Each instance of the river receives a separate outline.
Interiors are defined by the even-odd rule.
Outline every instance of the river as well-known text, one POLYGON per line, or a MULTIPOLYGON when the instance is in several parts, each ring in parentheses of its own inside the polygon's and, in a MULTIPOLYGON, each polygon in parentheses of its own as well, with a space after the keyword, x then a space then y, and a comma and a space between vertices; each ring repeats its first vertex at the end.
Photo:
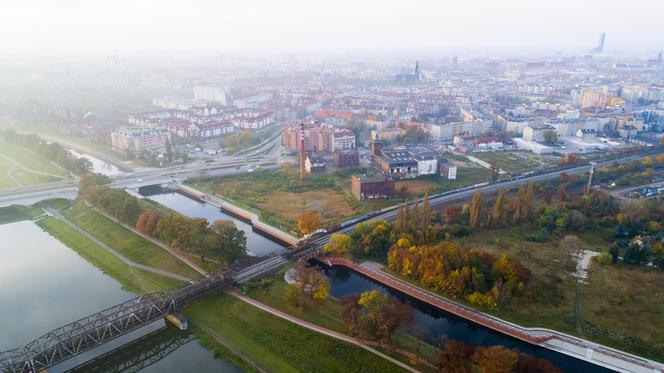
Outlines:
POLYGON ((111 164, 93 156, 86 153, 81 153, 73 149, 67 149, 74 157, 81 158, 85 158, 89 160, 92 165, 92 171, 96 173, 100 173, 109 176, 116 176, 125 174, 115 166, 111 164))
MULTIPOLYGON (((359 293, 375 289, 408 302, 414 309, 414 320, 407 332, 436 346, 445 338, 458 339, 474 346, 504 345, 534 356, 548 360, 560 367, 567 372, 583 371, 589 373, 611 371, 595 365, 545 348, 535 346, 475 324, 422 302, 411 298, 342 267, 331 268, 320 266, 330 281, 331 286, 330 293, 336 298, 355 293, 359 293)), ((247 235, 247 247, 255 251, 255 255, 265 255, 271 252, 282 252, 284 247, 269 240, 251 230, 251 225, 222 212, 214 206, 194 200, 182 194, 166 191, 156 188, 150 194, 149 189, 143 190, 143 195, 180 213, 190 217, 202 217, 212 221, 221 219, 234 221, 247 235)))
MULTIPOLYGON (((0 351, 19 347, 48 331, 132 298, 136 295, 125 290, 112 278, 93 266, 30 220, 0 225, 1 249, 2 259, 0 265, 0 351)), ((181 336, 178 347, 162 358, 153 361, 141 371, 150 372, 166 371, 173 372, 214 372, 225 371, 239 372, 240 370, 228 362, 221 359, 215 359, 212 352, 202 347, 191 337, 181 336)), ((159 321, 53 367, 48 372, 61 372, 98 355, 109 351, 155 330, 165 327, 165 322, 159 321)), ((138 357, 147 352, 142 345, 134 347, 132 354, 138 357)), ((172 333, 165 329, 159 333, 172 333)), ((108 362, 115 360, 109 357, 108 362)))
POLYGON ((316 264, 322 269, 329 280, 331 285, 330 294, 336 298, 342 298, 347 295, 361 293, 366 291, 377 290, 394 297, 411 305, 414 312, 413 323, 404 329, 407 333, 422 339, 437 347, 446 338, 460 340, 473 346, 482 346, 503 345, 520 351, 536 357, 548 360, 562 369, 566 372, 582 372, 586 373, 603 372, 611 372, 608 369, 544 348, 529 344, 519 340, 483 327, 398 292, 346 268, 342 267, 332 267, 316 264))
POLYGON ((139 192, 143 196, 161 204, 183 215, 193 218, 205 218, 211 223, 217 220, 229 220, 234 222, 237 228, 245 233, 249 254, 257 256, 265 256, 274 253, 280 253, 286 250, 284 246, 269 239, 252 230, 252 225, 223 212, 216 207, 206 203, 197 201, 179 193, 158 188, 156 193, 150 193, 145 191, 148 189, 142 188, 139 192))

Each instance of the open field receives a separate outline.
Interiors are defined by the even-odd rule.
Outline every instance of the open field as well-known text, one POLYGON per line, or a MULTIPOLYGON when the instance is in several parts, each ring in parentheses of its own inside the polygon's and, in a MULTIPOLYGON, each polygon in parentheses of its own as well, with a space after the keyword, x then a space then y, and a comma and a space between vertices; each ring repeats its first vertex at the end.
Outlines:
POLYGON ((106 274, 112 277, 121 284, 127 290, 138 294, 142 294, 167 289, 175 286, 180 283, 175 280, 135 268, 129 266, 62 222, 52 217, 48 217, 36 223, 43 229, 68 247, 76 252, 83 258, 106 274))
POLYGON ((271 315, 228 295, 221 295, 207 298, 187 308, 184 312, 187 317, 195 323, 202 323, 226 340, 242 353, 270 371, 281 372, 401 372, 401 368, 365 350, 303 328, 271 315))
POLYGON ((433 194, 490 180, 490 171, 480 168, 460 168, 457 180, 448 180, 433 175, 425 176, 412 180, 398 181, 396 188, 397 194, 393 199, 358 201, 351 193, 351 175, 355 172, 365 172, 365 169, 345 169, 331 173, 311 174, 304 185, 300 183, 297 171, 272 170, 232 176, 189 181, 192 187, 217 195, 236 205, 256 212, 264 222, 288 231, 293 231, 298 214, 304 210, 315 210, 322 216, 323 225, 338 223, 359 215, 400 203, 403 197, 401 189, 410 197, 420 196, 427 192, 433 194))
POLYGON ((39 154, 36 153, 17 145, 3 142, 0 145, 0 154, 11 158, 25 167, 36 171, 55 175, 63 177, 67 177, 68 175, 67 171, 59 167, 39 154))
POLYGON ((331 188, 318 191, 312 191, 300 193, 274 192, 270 198, 259 204, 260 210, 280 216, 288 220, 296 221, 299 211, 310 210, 318 212, 325 220, 333 220, 353 215, 355 212, 351 206, 347 203, 343 195, 331 188))
MULTIPOLYGON (((485 250, 496 255, 507 254, 515 256, 532 271, 534 280, 530 294, 519 298, 512 298, 498 311, 484 311, 524 326, 550 328, 608 345, 612 347, 660 361, 664 361, 664 290, 661 286, 664 281, 664 272, 646 266, 612 265, 601 265, 592 260, 590 266, 589 277, 583 285, 570 275, 575 266, 573 261, 562 253, 558 246, 561 237, 554 234, 549 241, 540 243, 528 241, 522 238, 529 232, 526 225, 506 228, 478 230, 467 237, 454 240, 465 247, 485 250)), ((606 252, 610 246, 612 234, 601 229, 579 235, 585 249, 606 252)), ((455 300, 473 307, 463 300, 455 300)))
POLYGON ((193 278, 198 276, 198 273, 181 262, 176 258, 161 248, 137 235, 86 206, 82 201, 77 201, 72 208, 68 209, 62 211, 63 215, 86 231, 94 236, 102 242, 110 246, 129 259, 138 263, 165 270, 185 276, 193 278))
POLYGON ((553 156, 539 156, 529 152, 519 151, 495 151, 491 152, 473 152, 471 155, 486 162, 490 163, 494 158, 499 168, 509 172, 520 173, 535 170, 539 168, 554 165, 555 163, 553 156))

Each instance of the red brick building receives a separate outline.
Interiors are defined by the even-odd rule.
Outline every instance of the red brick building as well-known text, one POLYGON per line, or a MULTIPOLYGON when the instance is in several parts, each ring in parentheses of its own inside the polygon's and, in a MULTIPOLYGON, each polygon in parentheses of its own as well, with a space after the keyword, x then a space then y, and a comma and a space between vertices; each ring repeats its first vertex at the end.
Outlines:
POLYGON ((339 149, 334 151, 334 161, 338 168, 348 167, 359 167, 359 154, 358 150, 354 149, 339 149))
POLYGON ((351 178, 351 184, 353 195, 359 200, 382 198, 391 198, 395 193, 395 185, 393 180, 389 177, 381 174, 361 175, 354 174, 351 178))

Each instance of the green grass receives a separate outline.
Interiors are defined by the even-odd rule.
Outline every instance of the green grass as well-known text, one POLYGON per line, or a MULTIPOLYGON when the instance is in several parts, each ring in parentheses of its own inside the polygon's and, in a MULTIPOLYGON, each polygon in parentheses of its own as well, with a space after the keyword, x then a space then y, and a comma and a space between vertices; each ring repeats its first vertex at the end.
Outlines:
POLYGON ((24 186, 28 186, 33 185, 61 181, 62 179, 50 176, 32 173, 27 171, 17 168, 12 171, 12 175, 24 186))
MULTIPOLYGON (((331 298, 322 305, 315 302, 308 303, 305 307, 296 307, 290 304, 285 300, 284 293, 286 284, 283 278, 285 270, 276 274, 273 281, 263 281, 253 282, 246 285, 247 295, 263 303, 299 318, 341 333, 348 335, 352 334, 340 316, 341 305, 338 299, 331 298)), ((437 364, 437 348, 403 332, 397 331, 392 339, 397 347, 412 352, 419 351, 420 355, 433 364, 437 364)), ((405 356, 387 351, 382 351, 396 358, 405 358, 405 356)))
MULTIPOLYGON (((520 173, 534 170, 538 168, 542 167, 541 163, 533 159, 533 157, 538 157, 531 153, 514 151, 510 152, 500 151, 495 151, 491 152, 480 152, 468 154, 491 164, 491 159, 495 159, 499 168, 509 172, 520 173)), ((548 164, 550 162, 542 161, 548 164)))
POLYGON ((166 289, 176 286, 180 283, 176 280, 131 267, 112 255, 84 236, 74 230, 62 222, 52 217, 48 217, 37 222, 40 227, 78 254, 87 261, 117 281, 127 290, 139 294, 143 294, 166 289))
POLYGON ((395 372, 404 370, 365 350, 306 329, 271 315, 228 295, 221 295, 207 298, 187 308, 184 313, 189 319, 207 326, 261 366, 266 367, 275 372, 395 372))
POLYGON ((0 224, 5 224, 25 220, 31 220, 39 216, 44 213, 40 207, 36 206, 30 206, 28 207, 20 205, 12 205, 10 206, 0 207, 0 224))
POLYGON ((25 167, 36 171, 58 175, 66 178, 68 175, 67 171, 57 166, 49 160, 41 155, 17 145, 3 142, 0 145, 0 154, 4 155, 13 159, 25 167))
POLYGON ((180 260, 156 245, 139 236, 86 206, 83 202, 77 201, 71 209, 64 210, 63 213, 67 218, 98 239, 116 250, 129 259, 138 263, 165 270, 175 273, 194 278, 198 276, 198 273, 180 261, 180 260))

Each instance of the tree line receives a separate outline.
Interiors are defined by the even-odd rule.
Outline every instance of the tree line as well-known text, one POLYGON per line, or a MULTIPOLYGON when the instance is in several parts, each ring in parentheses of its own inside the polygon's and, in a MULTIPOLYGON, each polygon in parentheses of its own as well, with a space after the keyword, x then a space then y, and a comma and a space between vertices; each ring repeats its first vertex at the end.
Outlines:
POLYGON ((529 373, 533 372, 542 373, 562 373, 562 370, 545 359, 538 359, 527 354, 523 354, 514 349, 511 350, 501 345, 475 347, 458 340, 450 339, 446 339, 441 345, 439 352, 439 367, 441 372, 469 373, 474 372, 509 373, 529 373))
POLYGON ((244 232, 238 229, 232 221, 218 220, 211 224, 204 218, 191 218, 173 213, 165 213, 152 209, 146 209, 141 206, 139 199, 123 191, 103 186, 109 179, 99 174, 85 174, 79 182, 79 188, 82 198, 92 205, 114 216, 121 222, 135 227, 141 232, 158 239, 177 249, 199 255, 221 258, 228 264, 246 255, 246 238, 244 232))
POLYGON ((15 144, 39 154, 55 163, 65 169, 77 175, 82 175, 90 171, 92 167, 92 163, 87 158, 77 158, 59 144, 54 142, 47 142, 35 134, 20 134, 10 129, 0 130, 0 138, 9 143, 15 144))

